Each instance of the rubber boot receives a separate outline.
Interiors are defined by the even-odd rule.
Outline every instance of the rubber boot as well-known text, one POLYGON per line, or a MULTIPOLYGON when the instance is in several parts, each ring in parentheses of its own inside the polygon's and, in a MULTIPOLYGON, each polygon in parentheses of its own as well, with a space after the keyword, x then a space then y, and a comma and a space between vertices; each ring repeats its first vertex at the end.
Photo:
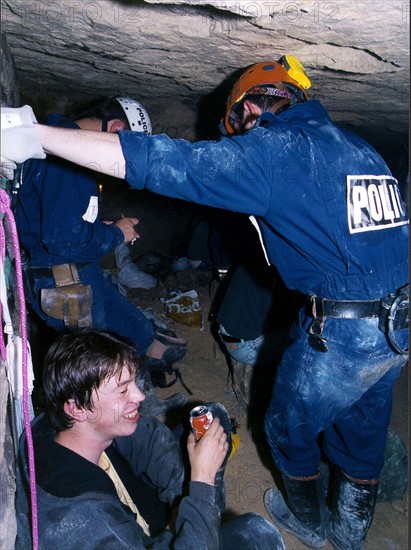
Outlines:
POLYGON ((272 520, 278 525, 295 536, 310 548, 320 548, 326 544, 326 529, 327 513, 323 485, 319 474, 310 478, 292 478, 282 475, 287 494, 287 504, 278 489, 272 488, 265 492, 264 499, 265 507, 272 520))
POLYGON ((151 378, 149 370, 143 367, 137 371, 136 382, 139 388, 145 395, 145 400, 141 402, 139 407, 140 415, 143 417, 156 417, 165 414, 169 411, 183 407, 187 401, 187 396, 181 393, 177 393, 163 400, 158 399, 151 378))
POLYGON ((368 480, 366 481, 349 478, 342 470, 337 468, 335 474, 335 478, 333 488, 333 495, 332 514, 328 532, 328 538, 332 545, 339 550, 361 550, 373 517, 378 492, 379 480, 368 480))

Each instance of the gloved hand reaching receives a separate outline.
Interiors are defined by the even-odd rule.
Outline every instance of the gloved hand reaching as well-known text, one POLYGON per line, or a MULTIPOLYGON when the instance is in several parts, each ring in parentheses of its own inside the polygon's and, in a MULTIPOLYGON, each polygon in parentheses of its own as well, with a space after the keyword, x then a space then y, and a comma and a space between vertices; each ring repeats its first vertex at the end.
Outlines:
POLYGON ((37 122, 31 106, 26 105, 20 108, 1 107, 1 164, 8 165, 10 172, 11 162, 21 163, 30 158, 44 159, 46 156, 40 142, 33 125, 37 122))

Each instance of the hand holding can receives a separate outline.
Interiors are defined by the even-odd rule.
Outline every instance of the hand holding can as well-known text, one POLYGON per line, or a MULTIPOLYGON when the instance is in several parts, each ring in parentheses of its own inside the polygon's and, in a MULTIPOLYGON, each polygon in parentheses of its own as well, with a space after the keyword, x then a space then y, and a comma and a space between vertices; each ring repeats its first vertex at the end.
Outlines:
POLYGON ((210 426, 213 419, 213 416, 211 411, 207 406, 201 405, 196 407, 190 411, 190 422, 194 436, 197 442, 201 438, 210 426))
POLYGON ((188 438, 187 446, 191 468, 191 481, 198 481, 214 485, 217 473, 221 467, 227 455, 228 447, 227 436, 222 425, 219 418, 213 418, 211 411, 205 406, 201 406, 195 408, 190 415, 190 419, 192 430, 188 438))

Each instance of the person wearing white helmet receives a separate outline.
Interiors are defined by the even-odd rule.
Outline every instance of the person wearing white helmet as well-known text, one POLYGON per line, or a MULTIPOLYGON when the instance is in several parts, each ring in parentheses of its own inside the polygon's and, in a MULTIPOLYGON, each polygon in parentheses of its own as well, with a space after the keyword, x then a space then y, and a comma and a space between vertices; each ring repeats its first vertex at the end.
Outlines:
MULTIPOLYGON (((123 217, 114 222, 105 222, 99 219, 98 186, 94 174, 85 168, 78 168, 53 156, 42 160, 28 160, 19 166, 20 172, 13 205, 19 236, 28 266, 26 271, 27 297, 35 313, 49 326, 58 331, 87 327, 116 332, 134 343, 140 355, 145 357, 146 370, 140 381, 141 388, 147 394, 142 410, 143 414, 153 416, 164 414, 167 410, 184 405, 187 399, 184 394, 179 393, 162 402, 158 400, 151 381, 150 368, 170 369, 171 364, 181 359, 186 353, 186 341, 156 332, 156 327, 135 305, 130 302, 104 274, 99 264, 100 259, 113 250, 120 264, 119 282, 125 284, 132 278, 135 287, 152 288, 157 284, 153 277, 139 270, 131 260, 129 243, 135 243, 140 236, 137 230, 138 218, 123 217)), ((52 126, 110 133, 116 133, 122 130, 151 134, 152 128, 150 118, 142 104, 128 97, 119 96, 109 98, 71 118, 55 114, 48 117, 47 123, 52 126)))
POLYGON ((99 129, 101 121, 101 131, 106 132, 117 132, 121 130, 128 130, 150 134, 152 133, 152 125, 147 111, 141 103, 131 98, 123 96, 112 96, 98 104, 76 115, 75 117, 77 124, 81 127, 85 125, 91 126, 91 119, 95 119, 96 125, 99 129))

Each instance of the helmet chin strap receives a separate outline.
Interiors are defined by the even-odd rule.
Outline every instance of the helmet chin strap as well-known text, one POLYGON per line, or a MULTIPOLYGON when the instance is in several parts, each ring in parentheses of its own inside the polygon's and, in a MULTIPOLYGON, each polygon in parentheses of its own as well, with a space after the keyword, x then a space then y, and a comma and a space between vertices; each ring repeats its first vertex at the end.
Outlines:
POLYGON ((277 115, 284 111, 295 103, 292 100, 288 99, 283 99, 274 104, 268 111, 274 114, 277 115))

